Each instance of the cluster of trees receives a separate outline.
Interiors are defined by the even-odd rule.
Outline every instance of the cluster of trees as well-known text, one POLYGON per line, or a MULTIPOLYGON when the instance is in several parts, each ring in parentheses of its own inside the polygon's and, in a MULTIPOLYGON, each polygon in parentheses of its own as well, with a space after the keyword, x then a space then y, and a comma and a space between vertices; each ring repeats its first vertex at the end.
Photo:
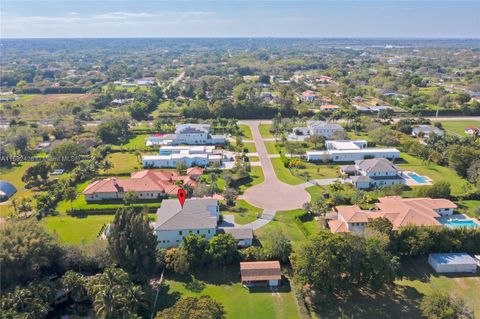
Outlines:
POLYGON ((98 126, 96 133, 97 138, 104 144, 118 144, 126 141, 130 134, 129 129, 129 119, 126 117, 122 117, 120 116, 104 122, 98 126))
POLYGON ((455 318, 462 319, 474 319, 474 314, 472 310, 467 306, 463 300, 455 296, 452 296, 438 292, 434 292, 433 294, 427 295, 422 299, 420 307, 423 316, 428 319, 451 319, 455 318))

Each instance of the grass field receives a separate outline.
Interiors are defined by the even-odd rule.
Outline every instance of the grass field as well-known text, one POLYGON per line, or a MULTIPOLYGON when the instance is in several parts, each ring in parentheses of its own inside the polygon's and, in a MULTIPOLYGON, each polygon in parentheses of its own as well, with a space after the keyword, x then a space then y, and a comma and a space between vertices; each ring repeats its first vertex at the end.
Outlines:
POLYGON ((145 139, 150 135, 146 134, 139 134, 131 137, 130 138, 127 143, 126 143, 119 145, 114 145, 113 144, 112 149, 135 150, 140 150, 149 149, 145 144, 145 139))
POLYGON ((440 122, 445 130, 452 132, 457 135, 462 136, 470 136, 464 132, 464 131, 467 126, 473 126, 480 127, 480 121, 468 120, 466 121, 440 121, 440 122))
POLYGON ((275 147, 276 142, 274 141, 265 141, 265 146, 267 150, 268 154, 278 154, 278 152, 276 148, 275 147))
POLYGON ((8 215, 13 212, 13 208, 10 204, 11 200, 16 199, 20 199, 23 197, 29 198, 32 197, 32 191, 24 188, 25 184, 21 179, 26 169, 34 165, 34 163, 29 163, 23 162, 18 166, 14 166, 10 168, 0 168, 0 179, 5 180, 11 183, 16 187, 17 191, 9 200, 8 202, 5 202, 0 205, 0 217, 4 217, 8 215))
POLYGON ((257 149, 256 151, 255 143, 243 143, 243 148, 241 149, 248 149, 248 152, 246 153, 256 153, 257 149))
POLYGON ((252 140, 253 138, 251 130, 249 126, 247 125, 242 124, 238 125, 243 134, 244 139, 248 140, 252 140))
POLYGON ((246 224, 252 222, 256 220, 258 215, 263 211, 262 209, 249 204, 245 200, 239 199, 241 200, 236 200, 236 206, 238 209, 238 211, 234 211, 230 210, 221 211, 222 214, 227 214, 234 215, 235 219, 235 223, 242 224, 246 224))
POLYGON ((271 124, 260 124, 259 126, 259 130, 263 138, 272 138, 273 136, 271 132, 269 131, 271 127, 271 124))
POLYGON ((50 232, 56 235, 61 242, 71 244, 86 244, 94 241, 97 237, 103 225, 107 224, 113 221, 114 215, 91 215, 84 218, 80 218, 69 216, 53 216, 44 218, 40 223, 42 225, 50 232))
POLYGON ((250 292, 241 285, 239 265, 227 267, 199 271, 192 276, 188 275, 184 276, 179 276, 167 275, 165 283, 169 288, 168 294, 159 299, 162 307, 164 308, 172 305, 178 298, 183 297, 207 295, 220 302, 224 307, 227 319, 247 318, 268 319, 266 318, 288 319, 299 318, 298 312, 294 295, 290 290, 288 283, 284 283, 279 292, 273 293, 270 291, 260 291, 250 292))
POLYGON ((249 161, 252 162, 259 162, 260 160, 261 159, 257 156, 248 156, 249 161))
POLYGON ((133 171, 141 169, 141 164, 139 163, 136 155, 131 153, 113 153, 108 155, 107 159, 111 162, 113 167, 107 171, 103 172, 103 174, 114 175, 120 175, 131 174, 133 171))
POLYGON ((262 168, 257 166, 258 167, 251 167, 250 178, 246 180, 242 181, 242 183, 238 185, 233 185, 233 187, 238 187, 238 190, 243 193, 247 188, 257 185, 263 182, 264 181, 264 177, 262 168))
POLYGON ((289 169, 285 168, 280 158, 271 158, 272 164, 275 171, 275 173, 278 179, 283 182, 292 185, 297 185, 306 182, 306 180, 296 176, 292 175, 289 169))
POLYGON ((476 210, 480 208, 480 200, 464 200, 462 201, 458 201, 457 203, 459 206, 459 211, 471 217, 478 218, 480 218, 480 217, 476 212, 476 210))
POLYGON ((449 168, 437 165, 433 163, 429 164, 414 156, 408 154, 402 153, 401 156, 402 159, 407 162, 398 164, 399 167, 404 170, 409 170, 417 173, 421 175, 425 175, 432 179, 434 182, 443 180, 449 182, 451 185, 452 190, 452 194, 459 195, 464 193, 463 187, 469 183, 460 177, 454 171, 449 168))

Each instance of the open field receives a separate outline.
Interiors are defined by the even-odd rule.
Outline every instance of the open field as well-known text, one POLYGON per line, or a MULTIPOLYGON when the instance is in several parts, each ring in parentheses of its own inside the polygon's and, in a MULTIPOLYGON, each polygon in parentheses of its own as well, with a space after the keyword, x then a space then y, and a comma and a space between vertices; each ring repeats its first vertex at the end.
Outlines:
POLYGON ((244 124, 239 124, 241 125, 238 125, 243 134, 243 138, 247 140, 252 140, 253 138, 251 130, 249 126, 244 124))
POLYGON ((113 221, 114 215, 92 215, 81 218, 69 216, 53 216, 44 218, 40 223, 42 225, 50 232, 56 235, 59 239, 62 242, 70 244, 86 244, 94 241, 97 237, 103 225, 107 224, 113 221))
POLYGON ((250 178, 242 180, 242 184, 236 185, 234 182, 233 188, 238 187, 238 190, 243 193, 247 188, 257 185, 263 182, 264 181, 264 177, 262 168, 257 166, 258 167, 251 167, 250 178))
POLYGON ((0 203, 0 217, 8 215, 13 212, 13 208, 11 205, 11 200, 15 199, 19 200, 23 197, 29 198, 32 197, 32 191, 24 188, 25 184, 21 179, 26 169, 34 165, 34 163, 28 162, 23 162, 18 166, 14 166, 10 168, 0 168, 0 179, 5 180, 11 183, 16 187, 17 191, 7 202, 0 203))
POLYGON ((255 143, 252 143, 248 142, 250 143, 243 143, 243 145, 242 149, 247 149, 247 153, 255 153, 257 151, 255 145, 255 143))
POLYGON ((268 290, 250 292, 241 285, 239 265, 222 268, 205 270, 200 271, 192 276, 188 275, 182 276, 167 275, 165 282, 169 289, 168 295, 163 298, 159 298, 162 307, 167 307, 174 303, 177 298, 183 297, 207 295, 218 301, 223 305, 226 312, 226 318, 230 319, 243 318, 254 318, 263 319, 269 318, 286 319, 299 318, 294 294, 290 291, 288 283, 284 283, 279 292, 273 293, 268 290))
POLYGON ((132 153, 112 153, 107 156, 108 161, 110 161, 113 167, 107 171, 100 172, 103 174, 114 175, 130 175, 133 171, 141 169, 141 164, 139 163, 136 155, 132 153))
POLYGON ((255 221, 257 217, 263 210, 248 203, 244 200, 240 199, 236 201, 236 209, 234 212, 232 209, 223 211, 220 212, 223 214, 227 214, 234 215, 235 223, 242 224, 246 224, 255 221))
POLYGON ((464 193, 463 187, 469 183, 456 174, 457 173, 449 168, 430 163, 425 162, 418 158, 414 156, 405 153, 401 153, 401 158, 407 163, 399 163, 398 165, 401 169, 405 170, 409 170, 421 175, 425 175, 432 179, 434 182, 441 181, 446 181, 450 183, 452 190, 452 194, 459 195, 464 193))
POLYGON ((259 130, 262 137, 265 138, 273 138, 273 136, 271 132, 269 131, 271 127, 271 124, 260 124, 259 126, 259 130))
POLYGON ((440 122, 445 130, 452 132, 457 135, 465 137, 466 136, 470 136, 464 132, 465 128, 468 126, 473 126, 480 127, 480 121, 471 120, 469 121, 465 121, 459 120, 461 121, 440 121, 440 122))
POLYGON ((139 134, 133 136, 129 139, 127 143, 119 145, 114 145, 113 144, 112 149, 133 150, 140 150, 149 149, 145 144, 145 139, 150 135, 146 134, 139 134))

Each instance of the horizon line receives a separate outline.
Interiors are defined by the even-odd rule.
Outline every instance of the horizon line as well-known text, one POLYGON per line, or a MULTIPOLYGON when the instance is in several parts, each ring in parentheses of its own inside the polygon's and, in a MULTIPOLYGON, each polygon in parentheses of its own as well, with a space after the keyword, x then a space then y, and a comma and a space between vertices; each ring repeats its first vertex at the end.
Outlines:
POLYGON ((6 37, 0 36, 0 40, 21 40, 64 39, 377 39, 406 40, 480 40, 480 37, 462 36, 416 36, 418 37, 410 36, 91 36, 87 36, 47 37, 6 37))

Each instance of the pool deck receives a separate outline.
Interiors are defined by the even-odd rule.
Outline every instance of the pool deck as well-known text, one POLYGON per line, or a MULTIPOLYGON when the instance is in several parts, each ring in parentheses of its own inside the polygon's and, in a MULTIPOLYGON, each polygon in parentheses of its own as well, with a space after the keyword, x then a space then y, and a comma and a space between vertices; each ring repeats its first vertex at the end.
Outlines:
POLYGON ((418 173, 411 171, 403 171, 402 177, 403 177, 407 186, 425 186, 432 185, 433 183, 433 181, 427 176, 418 174, 418 173), (426 182, 424 183, 419 183, 407 174, 411 174, 409 173, 414 174, 426 180, 426 182))
MULTIPOLYGON (((439 218, 437 220, 445 226, 449 227, 449 226, 448 222, 453 221, 470 221, 477 225, 477 227, 480 227, 480 223, 475 219, 470 217, 463 214, 454 214, 452 215, 439 218)), ((462 227, 460 226, 456 226, 458 227, 453 226, 453 228, 462 227)))

